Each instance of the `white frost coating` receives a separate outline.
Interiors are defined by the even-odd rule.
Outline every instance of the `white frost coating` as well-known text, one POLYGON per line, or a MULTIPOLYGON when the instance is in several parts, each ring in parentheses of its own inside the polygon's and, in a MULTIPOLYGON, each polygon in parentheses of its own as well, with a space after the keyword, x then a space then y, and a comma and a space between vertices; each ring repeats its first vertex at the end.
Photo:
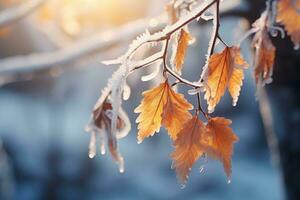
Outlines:
POLYGON ((101 61, 102 64, 107 65, 113 65, 120 64, 122 62, 122 58, 116 58, 118 59, 111 60, 107 60, 101 61))
POLYGON ((201 12, 206 8, 207 8, 215 1, 213 0, 209 0, 200 4, 200 5, 184 16, 174 24, 166 26, 163 30, 152 34, 147 30, 146 31, 146 32, 137 37, 130 45, 126 53, 122 55, 122 56, 115 60, 107 61, 104 62, 104 64, 121 64, 125 62, 132 57, 136 50, 142 46, 148 43, 152 43, 154 41, 161 41, 165 39, 165 36, 170 34, 179 29, 177 27, 181 27, 192 19, 195 19, 199 14, 201 12))
POLYGON ((144 67, 147 66, 151 65, 154 62, 152 61, 161 60, 163 56, 163 50, 161 50, 161 51, 150 56, 145 59, 144 59, 140 61, 132 61, 130 65, 131 65, 130 68, 130 72, 136 68, 138 67, 138 68, 142 66, 144 67))
POLYGON ((100 151, 101 155, 103 155, 107 152, 106 151, 105 147, 106 139, 105 133, 103 129, 102 129, 98 131, 100 142, 99 140, 100 146, 100 151))
POLYGON ((109 82, 111 82, 108 84, 111 84, 111 98, 110 98, 112 106, 112 114, 111 131, 114 138, 117 130, 117 120, 119 113, 120 108, 122 103, 122 94, 124 90, 124 86, 126 81, 126 79, 129 73, 129 63, 128 61, 119 67, 119 68, 113 75, 109 82))
POLYGON ((212 30, 213 34, 211 36, 208 46, 208 48, 206 56, 206 62, 203 68, 203 69, 200 80, 204 79, 206 77, 204 77, 208 67, 208 63, 211 51, 212 51, 214 39, 216 37, 217 31, 217 25, 218 27, 217 20, 217 14, 216 5, 214 5, 210 8, 214 10, 215 11, 211 14, 213 15, 212 18, 212 22, 213 26, 212 30))
POLYGON ((162 61, 157 61, 159 62, 155 63, 153 72, 147 75, 141 77, 141 80, 144 82, 150 81, 151 80, 157 76, 159 74, 161 65, 162 63, 162 61))
POLYGON ((202 91, 202 90, 203 89, 199 88, 194 89, 196 88, 188 90, 188 94, 194 96, 192 95, 196 95, 202 91))
MULTIPOLYGON (((96 126, 93 120, 93 116, 91 121, 86 130, 92 133, 94 132, 100 134, 101 138, 100 143, 100 148, 101 154, 105 154, 105 147, 104 140, 108 141, 110 145, 110 150, 114 158, 118 164, 120 172, 124 172, 124 160, 118 150, 118 144, 117 140, 126 136, 130 132, 131 127, 129 119, 124 111, 121 107, 122 101, 122 97, 126 83, 126 79, 129 74, 130 69, 129 68, 130 64, 127 62, 129 64, 124 64, 119 67, 117 71, 113 73, 112 77, 109 80, 107 86, 103 89, 100 97, 95 105, 94 110, 99 108, 106 100, 110 101, 112 105, 112 110, 110 113, 106 113, 109 118, 111 118, 111 124, 103 124, 107 138, 107 140, 103 130, 96 126), (117 121, 119 117, 124 123, 124 127, 121 131, 117 129, 117 121)), ((91 141, 93 139, 91 155, 96 152, 93 146, 95 143, 92 135, 91 141)))
POLYGON ((173 34, 175 35, 172 35, 172 40, 173 40, 171 44, 172 44, 171 49, 171 55, 170 59, 171 61, 170 63, 173 70, 176 70, 175 64, 176 63, 172 61, 175 61, 177 51, 178 45, 178 39, 180 34, 179 34, 180 32, 178 31, 173 34))
POLYGON ((126 101, 130 98, 131 93, 131 89, 127 83, 125 80, 125 82, 123 94, 123 100, 126 101))

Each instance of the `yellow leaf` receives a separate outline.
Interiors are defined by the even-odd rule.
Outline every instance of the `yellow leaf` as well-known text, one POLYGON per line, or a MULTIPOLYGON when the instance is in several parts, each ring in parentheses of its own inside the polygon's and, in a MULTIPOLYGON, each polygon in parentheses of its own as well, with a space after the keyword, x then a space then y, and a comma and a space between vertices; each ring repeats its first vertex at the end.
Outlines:
POLYGON ((244 60, 240 52, 240 48, 236 47, 226 47, 223 52, 214 54, 210 57, 209 61, 208 66, 205 70, 204 76, 203 78, 207 85, 206 92, 204 97, 207 101, 208 105, 208 111, 213 112, 215 107, 219 102, 221 98, 224 94, 227 88, 233 99, 233 105, 236 105, 244 77, 243 70, 242 68, 248 67, 248 64, 244 60))
POLYGON ((211 139, 204 149, 205 149, 206 154, 207 153, 212 157, 217 159, 221 161, 223 164, 224 169, 228 178, 230 178, 231 174, 231 159, 233 152, 233 143, 237 142, 238 141, 238 137, 234 134, 233 130, 229 127, 232 122, 229 119, 218 117, 215 118, 211 118, 208 123, 206 127, 207 127, 207 136, 211 137, 211 139))
POLYGON ((155 134, 155 132, 159 132, 161 124, 162 118, 161 114, 162 115, 164 104, 166 103, 168 92, 167 93, 168 84, 169 83, 165 82, 154 88, 143 93, 144 98, 143 99, 140 105, 136 108, 134 112, 136 113, 140 113, 140 114, 135 122, 139 123, 138 128, 139 129, 138 136, 138 142, 140 143, 147 137, 151 136, 155 134))
POLYGON ((300 43, 300 16, 299 12, 300 6, 300 0, 280 0, 279 2, 278 0, 277 14, 277 18, 276 20, 283 25, 294 44, 297 48, 299 47, 300 43))
POLYGON ((252 42, 252 44, 256 49, 256 53, 254 62, 255 72, 255 78, 257 85, 259 81, 262 81, 262 83, 267 83, 271 81, 272 79, 271 77, 273 72, 273 68, 275 56, 276 49, 272 43, 271 39, 270 39, 267 31, 265 27, 264 29, 256 33, 252 42))
POLYGON ((175 60, 175 66, 177 71, 181 71, 185 58, 187 48, 189 44, 189 43, 192 39, 191 35, 186 31, 183 29, 182 28, 178 39, 178 43, 176 51, 175 60))
POLYGON ((162 117, 162 123, 166 128, 170 136, 173 140, 175 140, 178 132, 182 129, 182 125, 191 118, 191 114, 187 111, 192 109, 193 107, 184 97, 182 94, 179 94, 174 91, 171 87, 167 86, 168 88, 167 100, 165 105, 164 106, 162 117))
POLYGON ((194 164, 204 153, 203 148, 201 142, 201 137, 206 131, 205 125, 198 118, 198 116, 195 116, 189 120, 184 126, 182 130, 178 134, 178 136, 174 143, 175 150, 171 155, 173 161, 172 168, 176 169, 177 176, 180 182, 184 184, 187 182, 188 176, 191 168, 194 164))
POLYGON ((169 85, 167 81, 157 87, 147 91, 143 93, 144 98, 139 106, 135 110, 135 112, 140 114, 136 121, 139 125, 138 126, 139 131, 138 134, 138 142, 142 142, 146 138, 155 134, 155 132, 159 132, 162 123, 168 131, 171 138, 175 139, 177 134, 180 130, 185 122, 191 117, 189 111, 193 106, 187 102, 181 94, 177 94, 169 85))

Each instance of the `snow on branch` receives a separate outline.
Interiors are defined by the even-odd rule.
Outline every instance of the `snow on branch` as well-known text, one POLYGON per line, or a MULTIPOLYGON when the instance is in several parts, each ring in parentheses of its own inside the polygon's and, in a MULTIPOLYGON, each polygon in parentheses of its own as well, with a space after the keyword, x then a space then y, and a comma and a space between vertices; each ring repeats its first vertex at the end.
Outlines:
POLYGON ((0 27, 2 27, 17 21, 30 14, 38 8, 44 3, 47 1, 45 0, 29 0, 16 7, 7 9, 0 12, 0 27))

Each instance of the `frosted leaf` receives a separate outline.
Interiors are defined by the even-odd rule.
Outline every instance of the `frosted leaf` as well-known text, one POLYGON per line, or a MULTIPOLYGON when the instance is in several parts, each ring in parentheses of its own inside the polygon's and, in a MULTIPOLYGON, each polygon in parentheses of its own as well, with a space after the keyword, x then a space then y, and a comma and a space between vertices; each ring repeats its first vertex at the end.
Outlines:
MULTIPOLYGON (((122 95, 124 91, 124 86, 126 83, 126 79, 129 74, 129 64, 122 64, 117 71, 113 73, 112 78, 108 82, 107 87, 104 88, 100 97, 94 107, 92 119, 87 129, 89 131, 97 131, 99 134, 103 129, 106 135, 110 152, 115 161, 118 163, 120 169, 124 169, 124 160, 119 152, 118 147, 118 139, 126 136, 130 130, 131 126, 128 118, 126 114, 121 107, 122 101, 122 95)), ((101 147, 100 146, 101 153, 105 153, 105 148, 104 143, 100 143, 101 147)), ((93 150, 92 153, 96 151, 93 150)))
POLYGON ((141 77, 141 80, 144 82, 150 81, 151 80, 157 76, 159 74, 161 65, 162 63, 162 61, 158 61, 160 62, 155 63, 153 72, 152 72, 149 74, 141 77))

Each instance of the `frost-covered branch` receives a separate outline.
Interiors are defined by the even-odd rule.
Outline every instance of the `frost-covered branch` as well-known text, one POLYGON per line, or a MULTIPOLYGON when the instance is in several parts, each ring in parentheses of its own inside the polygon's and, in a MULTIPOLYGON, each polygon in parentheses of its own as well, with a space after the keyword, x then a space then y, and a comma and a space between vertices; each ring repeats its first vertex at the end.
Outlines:
MULTIPOLYGON (((212 1, 207 1, 199 6, 183 17, 175 23, 165 28, 160 32, 153 34, 151 34, 147 31, 131 44, 130 47, 126 53, 117 59, 112 61, 106 62, 104 63, 109 64, 121 64, 128 61, 133 62, 129 59, 131 59, 133 55, 137 52, 137 50, 146 44, 152 43, 165 42, 165 48, 161 49, 162 55, 161 59, 163 60, 164 64, 164 69, 174 77, 179 80, 179 81, 196 88, 201 87, 201 84, 194 83, 190 81, 184 79, 174 72, 171 68, 167 67, 166 63, 168 50, 168 44, 170 40, 172 35, 194 20, 198 18, 213 5, 220 0, 210 0, 212 1)), ((153 57, 153 61, 149 60, 147 61, 148 65, 155 62, 160 58, 153 57)), ((132 70, 136 68, 140 68, 142 66, 135 66, 132 70)))
POLYGON ((9 8, 0 12, 0 27, 5 26, 7 25, 15 22, 30 14, 42 5, 47 0, 28 0, 18 6, 13 8, 9 8))
MULTIPOLYGON (((131 38, 135 36, 146 28, 147 28, 149 20, 147 18, 142 20, 138 20, 127 24, 113 30, 99 33, 87 38, 72 45, 52 52, 31 54, 30 55, 9 57, 0 60, 0 73, 1 75, 21 73, 28 72, 33 72, 38 70, 42 70, 50 68, 54 66, 60 65, 62 66, 73 62, 91 54, 92 53, 104 51, 111 47, 118 44, 126 39, 131 38)), ((159 28, 159 26, 154 28, 155 30, 159 28)))

